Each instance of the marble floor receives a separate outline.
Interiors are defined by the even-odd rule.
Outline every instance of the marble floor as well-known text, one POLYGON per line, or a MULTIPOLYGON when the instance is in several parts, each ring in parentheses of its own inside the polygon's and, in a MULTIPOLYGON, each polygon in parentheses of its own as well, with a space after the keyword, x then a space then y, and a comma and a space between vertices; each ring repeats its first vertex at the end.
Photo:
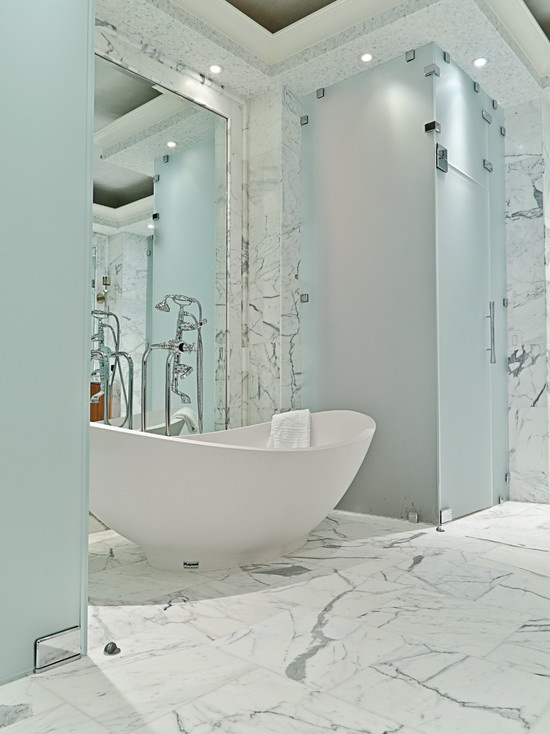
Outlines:
POLYGON ((509 502, 446 525, 445 532, 397 520, 334 512, 313 532, 306 546, 292 555, 269 563, 216 572, 163 572, 148 568, 141 549, 109 530, 91 534, 89 656, 71 664, 0 687, 0 728, 8 734, 180 734, 323 734, 515 734, 521 732, 547 734, 550 730, 550 506, 509 502), (111 639, 122 649, 117 656, 105 656, 102 648, 111 639))

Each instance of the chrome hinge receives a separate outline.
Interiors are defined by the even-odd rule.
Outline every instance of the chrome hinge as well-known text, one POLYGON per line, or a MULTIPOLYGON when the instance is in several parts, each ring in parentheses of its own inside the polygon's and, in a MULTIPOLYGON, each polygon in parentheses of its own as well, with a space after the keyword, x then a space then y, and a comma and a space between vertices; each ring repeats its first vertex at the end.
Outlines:
POLYGON ((446 148, 438 143, 436 146, 436 168, 444 172, 448 172, 448 152, 446 148))
POLYGON ((433 75, 438 76, 438 78, 441 74, 441 71, 439 66, 438 65, 434 63, 435 64, 431 64, 424 67, 424 75, 427 77, 433 75))
POLYGON ((437 121, 436 120, 425 123, 425 132, 433 132, 440 133, 441 131, 441 124, 437 121))
POLYGON ((444 508, 440 510, 439 515, 439 520, 440 524, 444 524, 448 522, 451 522, 453 518, 453 513, 452 508, 444 508))
POLYGON ((81 658, 81 628, 77 626, 35 640, 35 659, 34 672, 39 673, 50 669, 59 665, 81 658))

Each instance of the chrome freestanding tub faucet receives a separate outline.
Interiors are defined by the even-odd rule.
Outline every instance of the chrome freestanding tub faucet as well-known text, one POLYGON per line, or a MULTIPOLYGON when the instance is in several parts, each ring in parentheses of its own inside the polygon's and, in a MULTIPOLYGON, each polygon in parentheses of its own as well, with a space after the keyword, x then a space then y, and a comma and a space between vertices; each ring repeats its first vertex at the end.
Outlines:
POLYGON ((133 361, 128 353, 120 350, 120 322, 118 318, 112 311, 92 310, 92 315, 95 320, 94 325, 96 330, 91 337, 92 343, 91 358, 99 362, 99 367, 92 372, 92 376, 99 376, 100 382, 100 390, 91 397, 90 402, 98 403, 100 398, 104 396, 104 423, 110 426, 109 413, 109 404, 114 381, 118 373, 121 384, 126 410, 125 418, 121 426, 133 427, 133 361), (126 359, 128 370, 128 384, 127 388, 123 377, 120 359, 126 359), (105 343, 105 331, 110 332, 114 343, 114 350, 105 343), (109 319, 114 319, 115 327, 108 323, 109 319), (111 370, 111 359, 114 361, 111 370))
POLYGON ((147 364, 151 351, 159 348, 168 352, 165 367, 165 432, 167 436, 171 435, 170 421, 171 403, 171 393, 179 396, 183 404, 188 404, 192 401, 189 396, 180 389, 180 382, 188 377, 193 370, 193 366, 182 362, 182 355, 194 353, 196 358, 195 364, 197 400, 198 430, 201 434, 203 430, 203 347, 201 329, 207 321, 202 314, 202 307, 199 301, 193 297, 177 294, 168 294, 154 307, 160 311, 169 312, 170 308, 168 301, 172 300, 179 308, 177 317, 175 338, 170 340, 149 345, 143 354, 142 363, 141 422, 141 430, 146 431, 147 364), (196 331, 196 339, 194 343, 184 340, 184 334, 196 331))

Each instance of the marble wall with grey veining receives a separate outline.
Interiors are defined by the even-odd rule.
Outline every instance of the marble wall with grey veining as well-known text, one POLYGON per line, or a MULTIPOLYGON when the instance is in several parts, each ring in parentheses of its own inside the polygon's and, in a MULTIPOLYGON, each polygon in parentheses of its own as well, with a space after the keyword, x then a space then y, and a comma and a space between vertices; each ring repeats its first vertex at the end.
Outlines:
POLYGON ((287 357, 283 361, 281 369, 281 400, 280 411, 301 408, 302 367, 301 358, 300 316, 300 274, 302 210, 301 203, 301 131, 300 120, 302 109, 298 100, 288 89, 282 88, 282 147, 281 151, 282 179, 286 183, 282 197, 281 238, 281 279, 282 291, 281 314, 281 352, 287 357))
POLYGON ((248 184, 249 215, 246 264, 247 291, 246 330, 248 363, 247 380, 247 419, 250 424, 269 420, 274 413, 300 407, 301 381, 301 365, 299 331, 299 285, 301 201, 300 160, 300 103, 288 90, 282 88, 252 100, 250 106, 248 184))
POLYGON ((511 499, 526 501, 550 502, 548 462, 548 420, 547 297, 545 238, 543 194, 544 188, 543 179, 544 173, 542 107, 540 99, 506 111, 507 234, 509 361, 509 390, 511 499))

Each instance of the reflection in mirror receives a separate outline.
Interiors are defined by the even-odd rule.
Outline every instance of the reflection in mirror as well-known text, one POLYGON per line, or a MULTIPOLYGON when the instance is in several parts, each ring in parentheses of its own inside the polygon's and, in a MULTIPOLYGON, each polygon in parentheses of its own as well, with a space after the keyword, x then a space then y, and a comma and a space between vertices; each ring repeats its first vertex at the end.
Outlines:
POLYGON ((171 413, 183 415, 171 435, 198 431, 200 411, 204 431, 226 428, 226 327, 227 119, 127 71, 111 62, 96 56, 95 86, 94 183, 92 270, 92 342, 91 419, 127 425, 134 412, 133 427, 139 429, 142 392, 147 396, 147 427, 164 433, 165 383, 170 382, 171 413), (186 345, 172 356, 168 381, 167 348, 149 350, 146 390, 141 391, 142 358, 147 349, 160 343, 172 345, 177 341, 186 345), (196 324, 195 301, 199 302, 203 317, 200 329, 196 324), (163 298, 170 295, 182 295, 191 300, 182 303, 163 298), (133 411, 131 405, 129 384, 133 373, 133 411), (154 307, 166 302, 169 309, 154 307))

